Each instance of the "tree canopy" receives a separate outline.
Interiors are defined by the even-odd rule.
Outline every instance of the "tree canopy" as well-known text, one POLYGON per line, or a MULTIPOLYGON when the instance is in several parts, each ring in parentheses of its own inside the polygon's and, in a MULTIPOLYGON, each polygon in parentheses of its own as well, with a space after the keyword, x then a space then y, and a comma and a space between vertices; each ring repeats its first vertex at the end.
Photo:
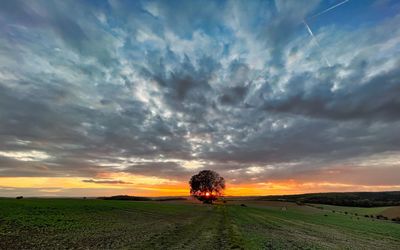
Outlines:
POLYGON ((211 203, 215 200, 220 196, 221 196, 225 187, 225 182, 224 178, 220 176, 217 172, 210 170, 203 170, 197 174, 192 176, 189 182, 190 186, 190 194, 205 203, 211 203))

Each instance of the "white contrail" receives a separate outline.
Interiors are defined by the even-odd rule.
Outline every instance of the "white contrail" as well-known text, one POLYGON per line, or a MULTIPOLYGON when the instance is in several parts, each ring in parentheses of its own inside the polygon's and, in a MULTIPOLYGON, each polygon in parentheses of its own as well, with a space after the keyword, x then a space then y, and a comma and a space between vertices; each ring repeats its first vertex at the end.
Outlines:
MULTIPOLYGON (((314 35, 311 29, 305 20, 304 18, 303 23, 304 23, 306 27, 308 32, 311 36, 318 48, 320 49, 322 57, 323 57, 329 67, 331 67, 331 65, 324 53, 320 45, 318 40, 314 35)), ((315 18, 328 12, 332 10, 349 1, 350 0, 345 0, 327 9, 312 16, 307 19, 314 18, 315 18)))
POLYGON ((310 18, 314 18, 319 16, 325 13, 330 11, 335 8, 349 1, 350 0, 346 0, 344 1, 339 3, 325 10, 310 17, 310 18))
POLYGON ((330 63, 324 54, 322 49, 317 39, 314 35, 312 31, 309 26, 305 20, 303 20, 303 22, 305 25, 308 31, 318 48, 320 49, 322 57, 323 57, 329 67, 331 67, 331 64, 330 63))

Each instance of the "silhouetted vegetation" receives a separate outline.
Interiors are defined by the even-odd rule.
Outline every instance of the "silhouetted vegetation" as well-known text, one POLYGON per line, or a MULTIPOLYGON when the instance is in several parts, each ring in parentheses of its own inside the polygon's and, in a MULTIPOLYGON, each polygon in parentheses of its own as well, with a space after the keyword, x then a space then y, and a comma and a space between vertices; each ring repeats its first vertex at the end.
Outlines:
POLYGON ((397 218, 392 218, 392 220, 393 222, 400 223, 400 217, 395 217, 397 218))
MULTIPOLYGON (((382 220, 388 220, 388 217, 381 215, 376 215, 376 218, 382 220)), ((371 218, 373 218, 372 216, 371 218)))
POLYGON ((306 203, 324 204, 341 206, 364 207, 394 206, 400 205, 400 191, 394 191, 390 192, 360 192, 338 193, 319 193, 311 194, 289 195, 269 196, 259 197, 258 200, 269 200, 284 201, 295 202, 300 205, 306 203))
POLYGON ((204 203, 210 203, 210 204, 220 196, 225 188, 225 182, 224 178, 220 176, 217 172, 210 170, 204 170, 191 177, 189 182, 190 186, 190 194, 196 198, 204 203))
POLYGON ((17 196, 16 199, 23 199, 23 196, 17 196))

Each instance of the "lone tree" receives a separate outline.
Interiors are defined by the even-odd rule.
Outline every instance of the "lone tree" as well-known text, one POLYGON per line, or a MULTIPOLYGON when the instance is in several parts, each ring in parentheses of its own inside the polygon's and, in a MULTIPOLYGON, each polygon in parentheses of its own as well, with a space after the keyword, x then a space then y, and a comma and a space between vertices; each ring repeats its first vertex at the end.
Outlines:
POLYGON ((204 170, 191 177, 189 182, 190 186, 190 194, 199 200, 204 202, 202 203, 207 203, 212 204, 212 202, 222 195, 222 193, 225 188, 225 182, 224 178, 220 176, 217 172, 210 170, 204 170))

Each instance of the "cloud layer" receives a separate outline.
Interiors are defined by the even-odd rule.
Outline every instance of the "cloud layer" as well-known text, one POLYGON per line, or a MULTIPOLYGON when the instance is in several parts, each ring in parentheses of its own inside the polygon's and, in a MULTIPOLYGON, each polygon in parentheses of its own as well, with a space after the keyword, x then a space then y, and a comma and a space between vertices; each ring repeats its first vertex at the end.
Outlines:
MULTIPOLYGON (((400 31, 400 4, 395 1, 371 1, 361 6, 354 0, 316 18, 311 17, 340 1, 208 1, 106 1, 87 2, 35 1, 6 1, 0 2, 0 177, 18 178, 22 177, 79 178, 86 184, 135 185, 135 178, 122 179, 118 176, 139 176, 186 183, 191 175, 202 169, 214 169, 227 179, 229 185, 249 185, 285 181, 337 183, 373 190, 383 186, 393 190, 400 186, 400 31), (319 48, 307 32, 302 20, 307 21, 319 42, 319 48), (324 56, 330 61, 330 66, 325 63, 324 56)), ((0 193, 7 195, 7 186, 1 186, 0 193)))

